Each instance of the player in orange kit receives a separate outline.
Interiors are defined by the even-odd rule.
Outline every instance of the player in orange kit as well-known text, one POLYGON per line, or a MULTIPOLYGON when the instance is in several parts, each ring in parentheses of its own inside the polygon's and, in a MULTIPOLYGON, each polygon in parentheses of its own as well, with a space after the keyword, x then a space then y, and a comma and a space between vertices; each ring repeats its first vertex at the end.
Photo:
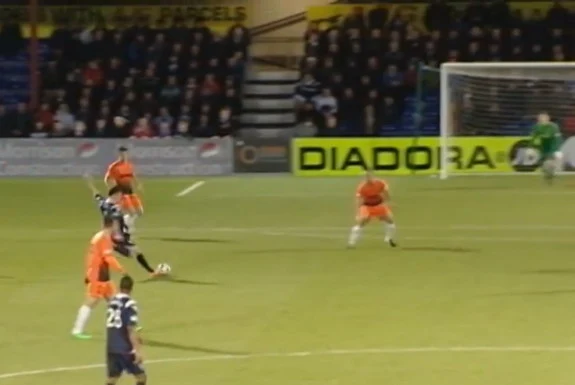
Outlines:
POLYGON ((392 213, 387 204, 390 198, 388 184, 384 181, 373 177, 371 172, 367 171, 364 181, 360 183, 356 191, 356 204, 357 210, 356 219, 356 223, 351 230, 348 243, 348 247, 354 247, 358 240, 365 225, 372 219, 377 219, 384 222, 385 226, 385 236, 384 240, 392 247, 398 246, 394 240, 396 228, 392 213))
POLYGON ((115 287, 111 281, 110 272, 111 269, 118 271, 125 275, 125 272, 123 268, 113 255, 113 242, 112 238, 114 229, 115 219, 111 217, 105 217, 103 221, 103 229, 94 235, 91 240, 86 262, 86 272, 85 281, 87 285, 87 290, 85 302, 80 308, 71 334, 78 339, 90 339, 91 336, 84 334, 84 329, 93 308, 103 299, 107 301, 115 295, 115 287))
POLYGON ((136 218, 143 214, 143 205, 138 195, 134 193, 134 182, 140 190, 141 186, 136 177, 134 167, 128 158, 128 149, 123 146, 118 149, 119 155, 118 159, 109 165, 104 178, 105 183, 109 187, 116 185, 120 187, 122 191, 122 198, 121 205, 126 214, 123 219, 133 233, 136 218))

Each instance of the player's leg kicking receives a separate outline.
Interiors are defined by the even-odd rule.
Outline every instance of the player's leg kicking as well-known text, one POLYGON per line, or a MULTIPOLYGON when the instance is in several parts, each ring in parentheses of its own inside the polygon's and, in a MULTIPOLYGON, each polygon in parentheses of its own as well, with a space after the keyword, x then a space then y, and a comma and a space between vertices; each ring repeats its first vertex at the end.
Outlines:
POLYGON ((153 277, 158 276, 163 274, 152 267, 147 260, 144 255, 136 245, 132 242, 116 241, 114 244, 114 251, 123 256, 129 258, 135 258, 138 263, 145 270, 153 277))
POLYGON ((348 247, 355 247, 360 237, 364 227, 369 223, 372 218, 378 219, 384 223, 385 233, 384 241, 392 247, 396 247, 397 245, 394 239, 396 231, 396 226, 390 209, 386 205, 370 206, 364 206, 366 205, 360 207, 356 224, 352 228, 348 240, 348 247))
POLYGON ((114 296, 115 290, 114 286, 112 282, 96 282, 87 284, 87 292, 85 301, 78 311, 76 319, 72 330, 72 334, 75 338, 82 339, 91 339, 91 335, 85 334, 85 327, 90 317, 92 311, 102 299, 108 300, 114 296))

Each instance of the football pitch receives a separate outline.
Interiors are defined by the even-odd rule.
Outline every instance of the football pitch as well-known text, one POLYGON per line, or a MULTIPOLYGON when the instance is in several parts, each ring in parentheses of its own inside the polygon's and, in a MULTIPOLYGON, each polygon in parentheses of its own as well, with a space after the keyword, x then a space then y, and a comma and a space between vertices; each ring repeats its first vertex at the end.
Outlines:
MULTIPOLYGON (((199 180, 179 179, 145 179, 145 215, 138 223, 137 240, 151 263, 169 262, 175 276, 170 280, 148 280, 135 261, 119 259, 137 280, 134 294, 141 313, 149 384, 178 385, 268 385, 409 385, 482 384, 513 385, 572 384, 575 368, 575 180, 564 176, 549 188, 537 177, 461 177, 444 181, 423 177, 390 178, 393 210, 397 220, 399 248, 393 250, 383 243, 383 227, 372 223, 355 251, 344 248, 353 215, 353 193, 358 179, 340 178, 249 177, 205 179, 206 184, 182 197, 175 195, 199 180)), ((91 385, 104 384, 104 308, 96 310, 86 330, 96 337, 91 341, 76 341, 68 335, 83 295, 83 263, 88 240, 99 227, 99 213, 86 186, 78 179, 47 180, 0 180, 0 291, 0 385, 91 385)), ((120 384, 133 384, 128 376, 120 384)))

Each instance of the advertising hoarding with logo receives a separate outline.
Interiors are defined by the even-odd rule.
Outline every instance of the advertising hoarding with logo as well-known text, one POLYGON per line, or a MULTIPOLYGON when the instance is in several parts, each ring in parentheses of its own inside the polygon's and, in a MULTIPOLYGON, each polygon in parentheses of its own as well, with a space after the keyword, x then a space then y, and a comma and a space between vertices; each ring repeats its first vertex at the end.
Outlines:
POLYGON ((245 129, 240 132, 241 137, 235 142, 235 172, 244 173, 290 172, 290 146, 292 135, 292 130, 288 129, 245 129))
POLYGON ((193 140, 177 139, 118 140, 110 139, 8 139, 0 141, 0 177, 18 177, 35 176, 50 177, 79 176, 86 173, 95 174, 103 173, 109 163, 117 157, 117 148, 122 145, 127 147, 139 174, 145 176, 195 176, 224 175, 233 172, 232 139, 197 139, 193 140))
MULTIPOLYGON (((296 176, 347 176, 360 175, 367 169, 386 175, 437 174, 441 167, 441 146, 438 138, 422 138, 415 142, 410 138, 298 138, 292 142, 292 170, 296 176)), ((528 138, 518 137, 456 137, 450 139, 447 149, 447 169, 450 174, 493 174, 528 173, 536 171, 541 166, 541 157, 537 150, 532 148, 528 138)), ((575 170, 575 141, 566 140, 562 148, 566 160, 563 165, 564 170, 575 170), (573 150, 569 150, 571 142, 573 150), (571 166, 570 159, 574 159, 571 166)))

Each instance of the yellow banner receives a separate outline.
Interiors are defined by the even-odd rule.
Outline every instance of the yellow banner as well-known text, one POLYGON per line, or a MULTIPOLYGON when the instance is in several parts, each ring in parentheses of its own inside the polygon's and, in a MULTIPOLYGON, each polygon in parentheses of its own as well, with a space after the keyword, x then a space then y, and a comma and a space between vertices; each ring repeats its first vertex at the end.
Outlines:
MULTIPOLYGON (((438 174, 441 164, 441 146, 438 138, 420 138, 416 142, 411 138, 338 139, 303 138, 292 141, 292 170, 296 176, 356 176, 369 169, 380 175, 409 175, 414 173, 427 175, 438 174)), ((519 137, 475 137, 471 138, 450 138, 447 156, 447 170, 451 174, 533 172, 539 165, 539 155, 533 156, 526 150, 529 146, 529 141, 519 137)))
MULTIPOLYGON (((40 38, 45 38, 51 35, 54 25, 63 22, 71 23, 72 25, 93 26, 102 22, 109 26, 114 26, 119 19, 130 20, 138 20, 145 18, 154 26, 158 20, 165 19, 169 26, 174 17, 181 17, 187 22, 192 22, 199 18, 203 19, 210 28, 219 33, 224 33, 235 23, 248 24, 248 9, 244 6, 213 5, 209 6, 79 6, 46 6, 38 8, 39 16, 38 33, 40 38)), ((23 24, 23 34, 27 37, 30 33, 29 24, 29 12, 27 7, 9 6, 0 6, 0 20, 12 20, 23 24)))
MULTIPOLYGON (((307 20, 311 22, 320 22, 320 29, 326 29, 333 24, 342 22, 355 8, 362 8, 365 14, 376 6, 372 4, 344 5, 339 5, 317 6, 308 7, 307 12, 307 20)), ((381 3, 389 12, 388 20, 392 20, 399 17, 407 21, 413 22, 420 30, 425 31, 424 18, 425 13, 428 3, 405 3, 397 4, 381 3)), ((540 10, 545 14, 552 4, 552 2, 508 2, 512 11, 518 10, 522 11, 524 17, 529 17, 534 10, 540 10)), ((562 5, 571 10, 575 10, 575 2, 562 2, 562 5)), ((465 8, 466 4, 462 2, 460 3, 452 3, 451 5, 456 8, 461 9, 465 8)))

